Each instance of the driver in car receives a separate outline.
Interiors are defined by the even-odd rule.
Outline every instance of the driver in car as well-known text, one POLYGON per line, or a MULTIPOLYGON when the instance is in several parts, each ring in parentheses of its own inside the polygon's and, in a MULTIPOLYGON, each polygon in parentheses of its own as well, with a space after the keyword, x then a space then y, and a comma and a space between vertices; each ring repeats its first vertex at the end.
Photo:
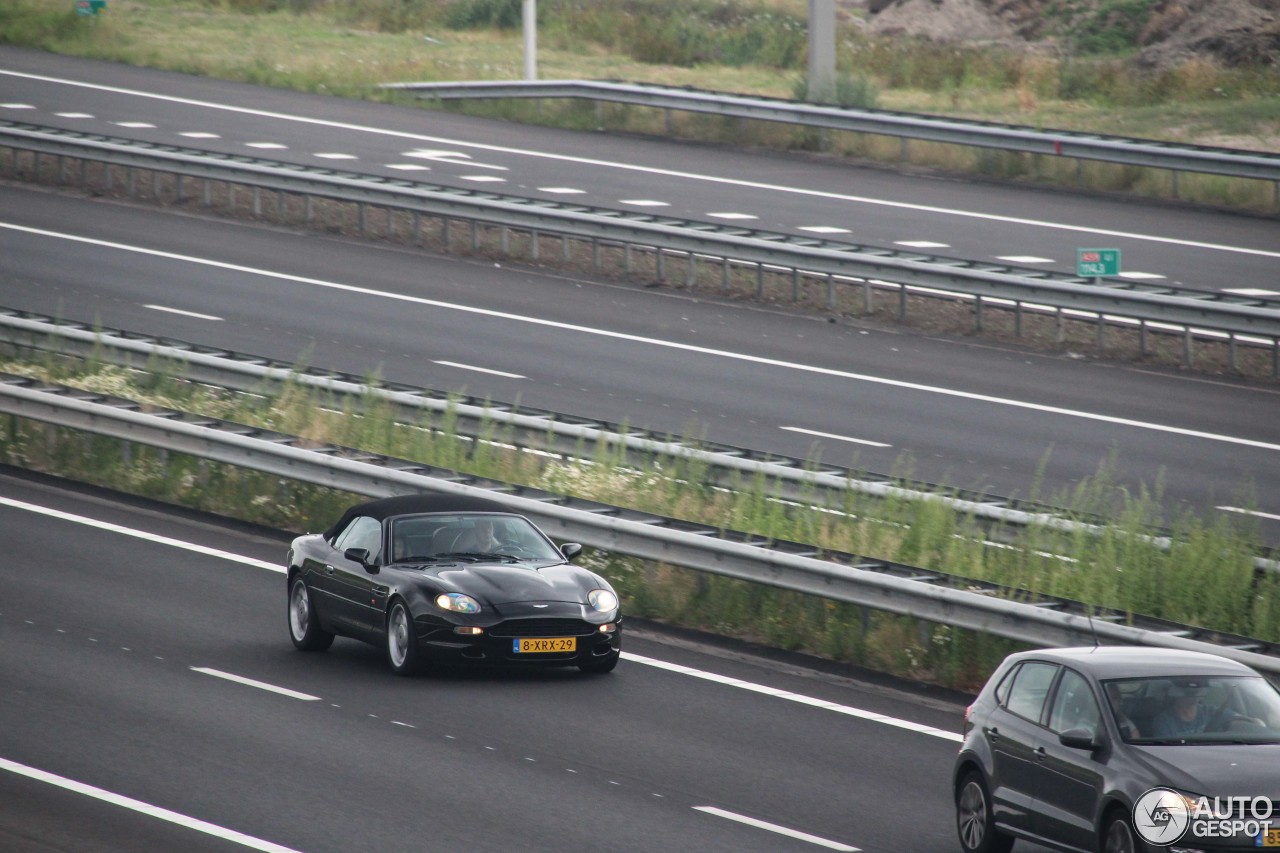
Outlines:
POLYGON ((1167 694, 1170 704, 1152 719, 1152 736, 1159 738, 1177 737, 1199 733, 1205 730, 1210 714, 1201 701, 1204 691, 1202 687, 1194 684, 1172 686, 1167 694))

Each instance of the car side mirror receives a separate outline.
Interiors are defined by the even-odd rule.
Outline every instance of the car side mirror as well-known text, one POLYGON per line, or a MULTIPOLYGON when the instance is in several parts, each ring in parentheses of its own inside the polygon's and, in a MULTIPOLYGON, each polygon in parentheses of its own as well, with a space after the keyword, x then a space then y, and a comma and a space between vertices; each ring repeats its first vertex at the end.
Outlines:
POLYGON ((583 546, 578 543, 566 543, 560 546, 560 551, 566 560, 572 560, 582 552, 583 546))
POLYGON ((365 548, 347 548, 343 554, 344 558, 360 564, 370 573, 377 573, 379 568, 375 565, 371 565, 369 561, 369 550, 365 548))
POLYGON ((1059 740, 1062 745, 1075 749, 1094 750, 1101 746, 1101 741, 1095 732, 1082 728, 1075 728, 1064 731, 1059 734, 1059 740))

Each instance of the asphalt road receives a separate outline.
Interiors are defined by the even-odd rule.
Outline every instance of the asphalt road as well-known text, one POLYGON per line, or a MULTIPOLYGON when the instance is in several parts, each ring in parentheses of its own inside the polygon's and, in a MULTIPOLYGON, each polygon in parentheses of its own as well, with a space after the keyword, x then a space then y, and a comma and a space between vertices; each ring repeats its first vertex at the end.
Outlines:
POLYGON ((939 339, 642 288, 602 285, 557 275, 318 236, 15 188, 0 188, 1 304, 292 361, 306 354, 312 364, 358 374, 380 370, 388 379, 676 433, 706 433, 711 440, 804 457, 818 444, 826 461, 889 472, 908 453, 920 479, 1027 496, 1043 462, 1045 495, 1071 487, 1115 454, 1119 481, 1136 490, 1163 480, 1168 505, 1214 514, 1217 507, 1251 505, 1270 516, 1280 512, 1280 482, 1271 476, 1280 442, 1276 389, 1035 354, 969 340, 939 339))
POLYGON ((441 851, 800 851, 824 849, 935 853, 955 851, 948 785, 963 705, 956 698, 885 681, 875 683, 647 630, 627 635, 624 659, 613 674, 591 678, 574 671, 454 671, 405 680, 392 675, 379 650, 341 639, 323 655, 296 652, 285 633, 284 539, 197 516, 179 516, 116 496, 0 475, 0 530, 7 545, 0 585, 0 848, 13 853, 162 850, 441 851))

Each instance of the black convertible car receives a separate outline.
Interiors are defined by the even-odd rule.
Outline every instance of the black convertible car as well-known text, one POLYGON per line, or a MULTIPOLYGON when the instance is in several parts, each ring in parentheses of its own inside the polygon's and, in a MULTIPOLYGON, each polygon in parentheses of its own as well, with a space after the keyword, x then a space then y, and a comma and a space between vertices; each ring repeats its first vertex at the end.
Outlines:
POLYGON ((575 666, 587 673, 611 672, 620 657, 621 616, 617 594, 603 577, 569 563, 582 549, 577 543, 557 546, 530 521, 487 499, 409 494, 352 506, 326 533, 302 535, 293 541, 288 556, 288 626, 294 646, 307 652, 328 649, 336 634, 383 646, 394 672, 411 675, 434 663, 457 662, 575 666))

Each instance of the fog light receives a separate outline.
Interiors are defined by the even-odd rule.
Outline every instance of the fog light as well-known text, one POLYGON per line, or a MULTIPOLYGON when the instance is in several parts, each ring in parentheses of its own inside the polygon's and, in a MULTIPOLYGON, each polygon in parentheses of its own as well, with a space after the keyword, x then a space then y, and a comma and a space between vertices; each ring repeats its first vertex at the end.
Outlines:
POLYGON ((466 626, 458 626, 453 629, 454 633, 464 635, 469 635, 474 636, 484 634, 484 629, 480 627, 466 626))
POLYGON ((607 623, 599 626, 599 632, 607 634, 615 632, 617 629, 616 623, 607 623))

